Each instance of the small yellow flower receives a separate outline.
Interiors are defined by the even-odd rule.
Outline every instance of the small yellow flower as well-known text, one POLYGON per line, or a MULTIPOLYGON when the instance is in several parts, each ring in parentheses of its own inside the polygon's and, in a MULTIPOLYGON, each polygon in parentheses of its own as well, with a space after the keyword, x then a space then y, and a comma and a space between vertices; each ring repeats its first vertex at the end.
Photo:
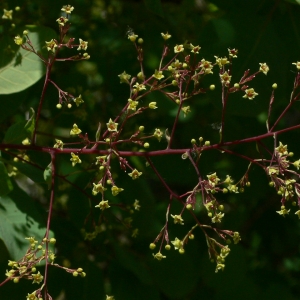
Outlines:
POLYGON ((110 208, 109 203, 108 205, 108 200, 102 200, 99 204, 94 207, 99 207, 102 211, 108 208, 110 208))
POLYGON ((273 167, 269 166, 271 167, 267 167, 268 175, 277 175, 279 174, 279 170, 278 166, 271 166, 273 167))
POLYGON ((184 225, 183 221, 184 223, 184 221, 181 216, 182 215, 172 215, 171 213, 171 216, 174 220, 174 224, 179 224, 184 225))
POLYGON ((283 145, 280 141, 279 143, 279 146, 275 148, 276 152, 280 155, 278 156, 287 155, 288 155, 288 152, 287 145, 283 145))
POLYGON ((135 199, 135 201, 133 205, 135 210, 138 210, 139 211, 141 206, 139 204, 139 200, 135 199))
POLYGON ((138 35, 133 34, 135 33, 130 33, 129 35, 128 33, 128 38, 131 42, 135 42, 138 37, 138 35))
POLYGON ((211 62, 207 61, 204 59, 202 59, 201 62, 200 67, 202 68, 202 72, 203 70, 205 74, 213 74, 212 70, 213 66, 211 62))
POLYGON ((186 107, 182 107, 181 110, 183 111, 184 115, 185 118, 187 114, 191 112, 190 106, 184 106, 186 107))
POLYGON ((63 149, 63 145, 64 145, 62 141, 57 139, 55 139, 56 142, 54 146, 52 147, 59 149, 63 149))
POLYGON ((155 75, 154 73, 153 77, 159 80, 162 80, 160 79, 164 78, 164 74, 163 76, 162 71, 155 70, 155 75))
POLYGON ((47 50, 50 51, 52 51, 54 53, 57 47, 57 44, 55 40, 53 39, 52 38, 49 42, 45 41, 47 50))
POLYGON ((227 188, 230 192, 237 193, 239 193, 238 188, 236 185, 229 184, 227 188))
POLYGON ((127 74, 125 71, 121 74, 117 76, 120 78, 120 83, 129 83, 129 79, 131 78, 131 75, 127 74))
POLYGON ((73 136, 78 135, 82 132, 78 127, 76 124, 74 124, 72 130, 71 128, 70 135, 73 136))
POLYGON ((110 296, 106 295, 106 300, 115 300, 114 296, 110 296))
POLYGON ((233 58, 237 58, 237 56, 238 50, 236 49, 229 49, 228 47, 229 56, 233 58))
POLYGON ((163 34, 165 33, 161 33, 162 36, 164 40, 166 40, 172 37, 170 36, 172 35, 168 34, 168 31, 167 33, 163 34))
POLYGON ((19 46, 23 44, 23 38, 18 35, 14 38, 14 40, 15 44, 19 45, 19 46))
POLYGON ((132 172, 128 174, 131 178, 132 176, 133 181, 134 180, 138 178, 142 175, 142 172, 140 172, 136 169, 135 169, 133 170, 132 171, 132 172))
POLYGON ((39 299, 35 296, 35 292, 34 292, 30 294, 28 292, 28 295, 26 296, 26 300, 37 300, 39 299))
POLYGON ((72 160, 72 166, 74 167, 77 163, 81 163, 81 161, 79 157, 80 156, 75 155, 72 151, 71 153, 71 157, 72 156, 70 160, 71 162, 72 160))
POLYGON ((194 46, 191 44, 190 43, 191 50, 192 48, 191 52, 197 54, 199 54, 199 52, 201 48, 199 45, 195 46, 194 46))
POLYGON ((227 72, 222 73, 224 74, 220 74, 221 83, 226 86, 230 84, 231 79, 232 75, 231 77, 227 72))
POLYGON ((291 209, 287 210, 284 205, 283 206, 282 204, 281 209, 280 211, 276 211, 277 213, 285 217, 285 215, 289 214, 290 210, 291 209))
POLYGON ((298 217, 300 220, 300 210, 299 210, 296 212, 295 213, 298 217))
POLYGON ((71 14, 74 9, 74 7, 70 5, 64 5, 62 9, 60 10, 63 11, 67 14, 71 14))
POLYGON ((64 26, 68 21, 68 18, 66 18, 62 16, 60 17, 56 20, 60 26, 64 26))
POLYGON ((245 96, 244 94, 243 98, 249 98, 247 99, 252 100, 259 94, 255 92, 253 88, 249 88, 251 89, 246 89, 245 92, 245 96))
POLYGON ((266 76, 269 70, 269 68, 267 64, 265 63, 259 63, 260 65, 259 71, 264 73, 266 76))
POLYGON ((175 53, 179 53, 184 51, 184 48, 182 44, 181 45, 177 45, 174 47, 174 51, 175 53))
POLYGON ((225 65, 229 63, 228 59, 226 58, 228 57, 223 57, 219 58, 218 56, 213 56, 216 58, 216 62, 221 69, 224 65, 225 65))
POLYGON ((111 118, 110 118, 108 123, 106 123, 108 130, 108 131, 113 132, 117 132, 117 129, 118 123, 113 122, 111 118))
POLYGON ((216 172, 210 175, 207 175, 207 177, 209 181, 209 183, 213 186, 214 186, 221 180, 217 177, 216 172))
POLYGON ((112 195, 115 196, 116 196, 125 189, 122 188, 119 188, 116 186, 112 186, 111 191, 112 191, 112 195))
POLYGON ((183 248, 183 242, 176 237, 174 241, 171 241, 171 242, 174 246, 175 250, 178 250, 183 248))
POLYGON ((216 271, 216 273, 220 270, 224 271, 225 265, 225 264, 218 263, 216 267, 215 273, 216 271))
POLYGON ((24 145, 30 145, 30 140, 27 138, 23 140, 22 143, 24 145))
POLYGON ((215 223, 221 223, 223 216, 224 218, 224 213, 221 213, 221 212, 217 214, 212 218, 212 222, 215 223))
POLYGON ((234 234, 232 238, 233 238, 234 244, 237 244, 241 239, 239 232, 234 232, 234 234))
POLYGON ((297 63, 293 63, 291 64, 295 65, 298 70, 300 70, 300 61, 295 62, 297 63))
POLYGON ((152 109, 156 109, 156 107, 157 109, 156 102, 150 102, 149 104, 149 108, 152 109))
POLYGON ((127 108, 127 110, 137 111, 136 110, 136 108, 138 104, 138 101, 135 101, 131 99, 128 99, 129 104, 127 108))
POLYGON ((298 171, 300 167, 300 159, 296 161, 292 164, 297 168, 298 171))
POLYGON ((153 257, 158 260, 162 260, 162 259, 167 257, 165 256, 164 256, 159 252, 154 255, 153 253, 153 257))
POLYGON ((94 195, 98 195, 96 194, 101 193, 105 191, 106 189, 106 187, 105 189, 101 183, 96 184, 94 183, 93 182, 93 187, 92 194, 94 195))
POLYGON ((88 42, 84 41, 83 40, 79 38, 79 47, 77 48, 78 52, 80 50, 86 50, 88 47, 88 42))
POLYGON ((160 129, 156 128, 154 132, 153 136, 158 139, 159 143, 160 142, 163 135, 163 133, 160 129))
POLYGON ((133 86, 136 90, 137 91, 146 90, 146 86, 143 84, 139 84, 138 82, 134 85, 133 86))
POLYGON ((39 271, 37 274, 32 274, 33 280, 32 284, 33 283, 37 283, 38 284, 42 282, 43 278, 43 277, 40 273, 39 271))
POLYGON ((3 9, 4 13, 2 17, 2 19, 7 19, 12 20, 12 18, 13 10, 9 10, 3 9))
POLYGON ((73 99, 73 100, 75 103, 78 108, 80 104, 84 103, 83 99, 81 97, 81 93, 79 96, 73 99))

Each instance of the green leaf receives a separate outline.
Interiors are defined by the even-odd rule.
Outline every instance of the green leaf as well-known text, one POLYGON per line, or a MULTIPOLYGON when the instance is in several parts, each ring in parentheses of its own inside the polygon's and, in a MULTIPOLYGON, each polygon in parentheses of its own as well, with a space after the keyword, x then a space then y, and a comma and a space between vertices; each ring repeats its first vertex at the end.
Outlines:
MULTIPOLYGON (((44 218, 40 214, 31 198, 14 183, 14 190, 7 196, 0 196, 0 239, 2 239, 10 255, 13 260, 18 260, 24 256, 29 246, 29 242, 24 238, 29 237, 33 237, 41 243, 46 231, 44 218)), ((50 236, 54 236, 53 232, 49 232, 50 236)))
MULTIPOLYGON (((12 38, 8 39, 8 35, 1 39, 1 45, 2 45, 0 53, 1 58, 0 63, 0 94, 9 94, 21 91, 27 88, 35 83, 44 75, 45 71, 44 63, 41 60, 37 55, 31 52, 16 46, 12 38)), ((40 51, 42 54, 47 55, 47 53, 43 53, 42 49, 45 45, 45 41, 48 41, 56 37, 56 32, 49 28, 40 26, 27 26, 28 35, 32 44, 36 51, 40 51)))
POLYGON ((29 119, 28 121, 21 121, 17 123, 12 125, 7 131, 4 138, 3 142, 9 144, 20 144, 23 140, 30 137, 31 139, 35 124, 35 114, 33 109, 31 107, 31 112, 32 114, 29 119))
POLYGON ((159 0, 144 0, 144 3, 147 9, 152 12, 152 13, 157 15, 161 17, 164 17, 164 13, 162 8, 161 1, 159 0))
POLYGON ((12 191, 13 187, 7 172, 5 165, 0 160, 0 196, 3 196, 7 194, 11 191, 12 191))

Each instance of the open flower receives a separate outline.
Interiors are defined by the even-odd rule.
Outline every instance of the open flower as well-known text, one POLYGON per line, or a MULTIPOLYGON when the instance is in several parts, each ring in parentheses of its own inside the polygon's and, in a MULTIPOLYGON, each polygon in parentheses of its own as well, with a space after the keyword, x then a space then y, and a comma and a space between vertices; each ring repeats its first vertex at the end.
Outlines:
POLYGON ((71 151, 71 156, 72 156, 70 160, 72 161, 72 166, 74 167, 77 163, 81 163, 81 161, 79 157, 80 156, 78 156, 72 152, 71 151))
POLYGON ((159 80, 162 80, 160 79, 164 78, 164 74, 163 76, 162 71, 155 70, 155 75, 154 73, 153 77, 159 80))
POLYGON ((300 70, 300 61, 295 62, 297 63, 293 63, 291 64, 295 65, 298 70, 300 70))
POLYGON ((172 35, 168 34, 168 31, 167 33, 163 34, 165 33, 161 33, 162 36, 164 40, 166 40, 172 37, 170 36, 172 35))
POLYGON ((110 208, 109 203, 108 205, 108 200, 102 200, 99 204, 94 207, 99 207, 102 211, 108 208, 110 208))
POLYGON ((175 250, 178 250, 183 248, 183 242, 176 237, 174 241, 171 241, 171 242, 174 246, 175 250))
POLYGON ((128 174, 131 178, 132 176, 133 181, 134 180, 138 178, 142 175, 142 172, 140 172, 136 169, 135 169, 133 170, 132 171, 132 172, 128 174))
POLYGON ((259 63, 260 65, 259 71, 265 74, 266 76, 269 70, 269 68, 267 64, 265 63, 259 63))
POLYGON ((45 41, 47 50, 50 51, 52 51, 54 53, 57 47, 57 44, 55 40, 53 39, 52 38, 49 42, 45 41))
POLYGON ((79 96, 73 99, 73 100, 75 103, 78 108, 80 104, 84 103, 83 99, 81 97, 81 93, 79 96))
POLYGON ((181 216, 182 215, 172 215, 171 213, 171 216, 174 220, 174 224, 179 224, 184 225, 183 221, 184 223, 184 221, 181 216))
POLYGON ((153 253, 153 257, 158 260, 162 260, 162 259, 167 257, 165 256, 164 256, 159 252, 154 255, 153 253))
POLYGON ((111 187, 112 195, 114 196, 116 196, 125 189, 122 188, 119 188, 115 185, 111 187))
POLYGON ((78 135, 82 132, 78 127, 76 124, 74 124, 72 130, 71 128, 70 135, 73 136, 78 135))
POLYGON ((62 16, 60 17, 56 20, 60 26, 64 26, 68 21, 68 18, 62 16))
POLYGON ((108 130, 108 131, 113 132, 113 131, 117 132, 117 129, 118 123, 113 122, 111 118, 110 118, 108 123, 106 123, 108 130))
POLYGON ((215 56, 216 60, 216 62, 221 69, 224 65, 229 63, 229 62, 227 58, 228 57, 223 57, 219 58, 218 56, 215 56))
POLYGON ((229 72, 225 72, 222 74, 220 74, 221 83, 226 86, 228 86, 230 83, 232 75, 231 77, 228 73, 229 72))
POLYGON ((42 282, 43 278, 43 277, 40 273, 39 271, 37 274, 32 274, 33 279, 33 283, 38 283, 38 284, 42 282))
POLYGON ((276 211, 276 212, 284 217, 285 217, 285 215, 289 214, 290 210, 291 209, 287 210, 284 205, 283 206, 282 204, 281 209, 280 211, 276 211))
POLYGON ((106 187, 105 189, 101 183, 96 184, 94 183, 93 182, 93 187, 92 194, 94 195, 98 195, 96 194, 101 193, 105 191, 106 189, 106 187))
POLYGON ((191 50, 192 48, 191 52, 197 54, 199 54, 199 52, 201 48, 198 44, 198 46, 193 46, 195 45, 190 44, 191 50))
POLYGON ((62 9, 60 10, 63 11, 67 14, 71 14, 74 9, 74 7, 70 5, 64 5, 62 9))
POLYGON ((88 42, 84 41, 83 40, 79 38, 79 48, 78 46, 77 50, 86 50, 88 46, 88 42))
POLYGON ((249 88, 251 89, 246 89, 245 92, 245 96, 244 94, 243 98, 249 98, 247 99, 252 100, 259 94, 255 92, 253 88, 249 88))
POLYGON ((2 18, 3 19, 7 19, 12 20, 12 18, 13 10, 9 10, 3 9, 3 13, 4 11, 2 18))
POLYGON ((179 53, 184 51, 184 48, 182 44, 181 45, 177 45, 174 47, 174 51, 175 53, 179 53))

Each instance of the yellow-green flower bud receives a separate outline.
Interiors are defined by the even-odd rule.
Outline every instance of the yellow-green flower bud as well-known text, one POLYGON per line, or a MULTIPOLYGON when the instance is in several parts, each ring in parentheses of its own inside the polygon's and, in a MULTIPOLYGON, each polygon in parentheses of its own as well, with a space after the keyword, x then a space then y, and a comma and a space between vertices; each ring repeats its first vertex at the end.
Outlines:
POLYGON ((212 91, 215 89, 215 85, 210 85, 209 89, 212 91))
POLYGON ((156 245, 153 243, 152 242, 149 246, 149 247, 151 250, 155 249, 156 245))
POLYGON ((171 248, 171 246, 170 245, 166 245, 165 248, 166 250, 170 250, 171 248))
POLYGON ((143 144, 144 148, 149 148, 150 144, 146 142, 145 144, 144 142, 144 146, 143 144))

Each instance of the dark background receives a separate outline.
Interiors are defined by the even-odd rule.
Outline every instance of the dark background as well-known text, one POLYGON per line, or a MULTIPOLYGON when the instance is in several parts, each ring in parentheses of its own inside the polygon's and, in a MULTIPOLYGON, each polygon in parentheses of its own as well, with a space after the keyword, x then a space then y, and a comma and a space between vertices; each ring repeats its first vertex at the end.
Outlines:
MULTIPOLYGON (((88 275, 85 279, 75 278, 61 270, 50 267, 49 290, 54 299, 105 299, 105 294, 114 295, 116 300, 139 299, 149 300, 168 299, 196 300, 201 299, 299 299, 300 244, 299 221, 292 210, 289 216, 284 218, 276 213, 280 208, 280 198, 268 184, 268 179, 260 168, 254 167, 250 173, 251 186, 244 194, 221 196, 226 208, 223 228, 241 232, 241 244, 232 245, 224 272, 215 273, 215 265, 209 262, 205 238, 200 230, 195 231, 195 239, 185 247, 186 253, 180 256, 175 250, 162 252, 168 257, 160 262, 153 259, 149 246, 163 226, 169 196, 151 171, 143 167, 143 177, 137 182, 128 181, 124 174, 118 177, 118 185, 126 190, 117 197, 119 202, 130 204, 136 199, 140 199, 141 211, 133 215, 133 227, 140 230, 136 239, 113 216, 120 213, 116 208, 107 217, 107 230, 92 241, 85 241, 80 230, 92 230, 84 221, 88 208, 87 200, 75 190, 61 182, 58 189, 52 228, 57 238, 57 262, 63 264, 68 260, 73 268, 82 267, 88 275), (67 195, 68 200, 65 205, 62 199, 67 195)), ((158 67, 163 45, 161 33, 167 31, 173 36, 168 42, 171 48, 186 41, 202 46, 199 57, 215 62, 214 55, 227 56, 227 48, 237 48, 239 53, 233 64, 233 82, 237 82, 247 68, 257 72, 260 63, 266 62, 270 68, 268 75, 259 74, 251 84, 259 94, 253 101, 244 100, 241 93, 233 94, 228 105, 225 137, 227 141, 254 136, 266 132, 265 122, 273 83, 278 83, 271 121, 275 120, 288 103, 296 70, 292 63, 300 59, 300 7, 296 1, 253 0, 249 1, 229 0, 202 0, 164 1, 135 1, 74 0, 67 3, 75 7, 71 17, 72 24, 69 35, 89 42, 88 52, 91 56, 90 61, 57 63, 53 69, 52 78, 60 87, 77 95, 82 94, 85 110, 64 109, 57 114, 57 91, 51 86, 48 91, 39 130, 51 134, 60 134, 76 122, 83 131, 94 135, 100 121, 103 125, 111 117, 115 117, 125 104, 129 96, 128 86, 120 84, 118 75, 125 71, 133 76, 139 72, 136 50, 126 36, 128 26, 144 39, 145 69, 148 76, 158 67)), ((190 140, 201 136, 215 144, 219 139, 218 132, 210 125, 221 121, 221 91, 217 71, 205 80, 204 85, 216 84, 216 91, 196 96, 191 105, 192 113, 180 121, 174 144, 182 148, 190 147, 190 140)), ((12 9, 19 4, 22 10, 15 15, 16 30, 22 31, 25 24, 37 24, 58 30, 57 19, 64 1, 1 1, 0 8, 12 9)), ((196 182, 196 176, 188 162, 176 157, 152 159, 169 185, 179 194, 192 189, 196 182)), ((23 118, 29 107, 37 107, 43 83, 42 79, 27 90, 11 96, 0 96, 4 104, 17 97, 19 103, 0 115, 2 136, 10 125, 23 118)), ((217 171, 221 178, 230 173, 237 181, 245 172, 249 164, 239 158, 213 152, 204 155, 200 166, 203 174, 217 171)), ((171 128, 175 109, 158 93, 152 93, 147 100, 157 102, 160 109, 143 117, 138 116, 132 126, 144 125, 150 135, 156 127, 171 128)), ((33 290, 32 282, 9 283, 0 288, 0 299, 25 299, 25 295, 33 290)), ((278 139, 300 158, 299 139, 299 131, 284 134, 278 139)), ((298 124, 299 118, 299 103, 295 104, 276 129, 298 124)), ((182 237, 194 223, 187 215, 184 227, 171 227, 171 240, 182 237)), ((72 181, 80 186, 85 186, 94 175, 84 172, 71 177, 72 181)), ((254 143, 234 147, 235 151, 258 157, 254 143)), ((9 257, 3 244, 0 259, 3 280, 9 257)), ((60 159, 61 173, 70 172, 69 157, 60 159)), ((198 207, 197 214, 203 223, 210 221, 202 207, 198 207)), ((46 168, 49 157, 38 153, 36 159, 46 168)), ((39 143, 52 146, 54 140, 42 135, 39 143)), ((153 142, 153 148, 165 149, 163 140, 160 144, 153 142)), ((144 161, 130 160, 138 168, 144 161)), ((271 138, 264 143, 272 148, 273 142, 271 138)), ((173 205, 173 213, 179 211, 180 206, 173 205)), ((85 157, 86 165, 95 159, 85 157)), ((45 189, 43 196, 47 199, 49 192, 45 189)), ((0 33, 5 36, 5 24, 0 33)), ((62 55, 68 55, 67 49, 62 55)))

